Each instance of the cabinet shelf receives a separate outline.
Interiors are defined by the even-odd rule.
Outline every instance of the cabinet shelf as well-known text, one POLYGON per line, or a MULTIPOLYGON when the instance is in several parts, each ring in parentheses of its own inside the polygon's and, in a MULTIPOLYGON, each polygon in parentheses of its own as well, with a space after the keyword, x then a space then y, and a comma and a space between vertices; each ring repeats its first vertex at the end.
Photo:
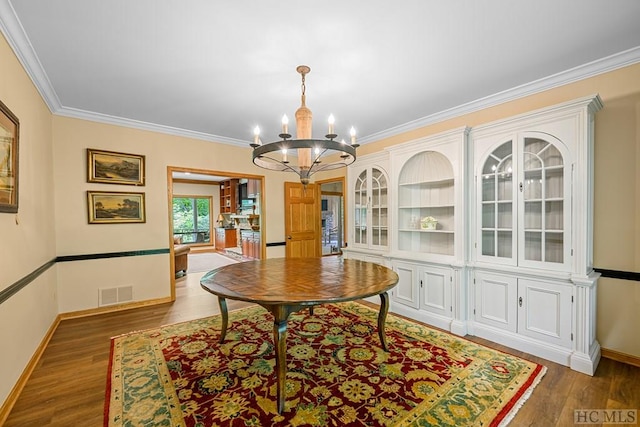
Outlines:
POLYGON ((439 233, 446 234, 454 234, 454 230, 428 229, 430 230, 424 229, 406 229, 402 228, 397 231, 403 232, 422 233, 430 233, 441 234, 439 233))
POLYGON ((453 208, 456 206, 452 204, 443 204, 439 205, 435 204, 433 205, 419 205, 403 206, 399 206, 398 209, 429 209, 448 208, 453 208))
POLYGON ((513 200, 509 199, 507 200, 484 200, 482 201, 482 205, 504 204, 512 204, 513 200))
POLYGON ((220 183, 220 213, 231 213, 236 212, 237 206, 237 188, 239 181, 238 179, 231 179, 220 183))
POLYGON ((558 172, 558 173, 563 171, 564 165, 556 165, 552 166, 538 167, 533 168, 529 167, 524 169, 525 173, 534 172, 541 172, 545 171, 552 172, 558 172))
POLYGON ((532 198, 524 200, 525 203, 539 203, 544 201, 547 202, 564 202, 564 199, 560 197, 549 197, 544 199, 540 198, 532 198))
MULTIPOLYGON (((362 189, 360 190, 354 190, 354 193, 357 194, 366 194, 366 193, 371 191, 372 190, 362 189)), ((378 187, 374 189, 379 192, 387 192, 388 188, 386 187, 378 187)))
POLYGON ((445 179, 428 181, 406 182, 398 183, 399 187, 419 187, 423 186, 426 187, 433 186, 454 185, 454 178, 447 178, 445 179))

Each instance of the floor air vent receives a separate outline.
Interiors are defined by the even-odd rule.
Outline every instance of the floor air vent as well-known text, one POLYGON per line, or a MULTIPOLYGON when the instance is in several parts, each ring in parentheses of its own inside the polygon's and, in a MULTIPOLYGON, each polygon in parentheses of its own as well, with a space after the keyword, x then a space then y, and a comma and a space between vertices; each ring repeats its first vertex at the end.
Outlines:
POLYGON ((133 300, 133 290, 132 286, 124 286, 126 287, 110 288, 99 288, 99 306, 110 305, 133 300))

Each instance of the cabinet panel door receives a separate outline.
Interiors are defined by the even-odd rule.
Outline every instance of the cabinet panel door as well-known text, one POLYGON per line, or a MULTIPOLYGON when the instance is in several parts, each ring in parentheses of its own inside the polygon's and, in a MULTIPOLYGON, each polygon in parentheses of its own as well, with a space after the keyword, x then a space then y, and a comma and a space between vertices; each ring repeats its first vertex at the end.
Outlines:
POLYGON ((452 317, 451 300, 451 272, 447 269, 432 267, 424 267, 420 269, 421 309, 437 314, 448 317, 452 317))
POLYGON ((475 321, 516 333, 517 325, 517 279, 513 277, 476 272, 475 279, 475 321))
POLYGON ((518 333, 565 347, 571 347, 571 323, 572 313, 571 300, 572 292, 571 287, 555 283, 550 283, 532 280, 520 279, 518 283, 518 333))
POLYGON ((393 290, 393 297, 394 301, 408 306, 413 308, 417 308, 419 307, 417 271, 417 267, 411 264, 395 263, 393 268, 399 277, 398 285, 393 290))

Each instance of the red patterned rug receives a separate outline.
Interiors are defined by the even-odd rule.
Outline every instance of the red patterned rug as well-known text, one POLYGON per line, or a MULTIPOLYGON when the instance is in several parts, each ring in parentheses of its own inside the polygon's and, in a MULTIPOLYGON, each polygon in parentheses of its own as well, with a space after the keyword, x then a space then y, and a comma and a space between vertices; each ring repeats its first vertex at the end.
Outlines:
POLYGON ((280 415, 276 411, 275 360, 272 336, 273 318, 265 309, 255 306, 232 312, 229 316, 229 328, 224 344, 218 344, 221 321, 217 316, 113 338, 105 406, 105 426, 264 426, 406 426, 410 425, 463 426, 495 426, 508 423, 546 372, 545 367, 397 317, 389 314, 386 326, 389 354, 381 349, 377 334, 377 311, 357 303, 316 306, 313 317, 305 311, 291 315, 288 323, 287 352, 286 403, 284 414, 280 415))

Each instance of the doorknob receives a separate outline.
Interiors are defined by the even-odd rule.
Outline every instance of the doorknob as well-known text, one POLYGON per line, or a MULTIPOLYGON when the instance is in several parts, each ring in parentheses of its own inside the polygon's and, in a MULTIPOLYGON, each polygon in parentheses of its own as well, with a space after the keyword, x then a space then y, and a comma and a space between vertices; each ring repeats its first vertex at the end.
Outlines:
POLYGON ((286 239, 287 238, 289 240, 293 239, 292 238, 292 236, 291 235, 287 235, 286 239))

